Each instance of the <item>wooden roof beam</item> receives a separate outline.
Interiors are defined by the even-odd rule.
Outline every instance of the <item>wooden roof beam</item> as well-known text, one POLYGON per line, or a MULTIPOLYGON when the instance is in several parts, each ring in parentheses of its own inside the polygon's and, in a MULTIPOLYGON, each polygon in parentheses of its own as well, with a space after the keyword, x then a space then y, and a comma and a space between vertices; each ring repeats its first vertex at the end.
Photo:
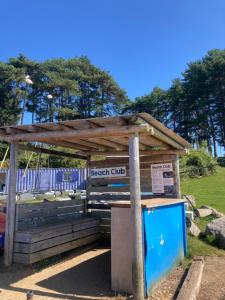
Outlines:
POLYGON ((81 155, 74 153, 70 153, 62 151, 49 149, 33 146, 26 145, 20 144, 19 145, 19 149, 28 151, 38 153, 42 153, 50 155, 60 156, 72 158, 77 159, 87 160, 87 156, 83 155, 81 155))
MULTIPOLYGON (((182 156, 188 154, 188 151, 186 150, 170 150, 164 149, 162 150, 141 150, 140 152, 140 156, 159 155, 175 155, 182 156)), ((105 151, 103 152, 98 151, 94 152, 87 152, 84 154, 92 156, 97 155, 107 156, 118 157, 125 156, 129 156, 129 155, 128 151, 105 151)))
POLYGON ((52 131, 32 133, 17 134, 13 135, 6 136, 0 135, 0 139, 5 137, 10 141, 36 141, 51 142, 51 139, 57 139, 57 140, 74 137, 77 138, 94 138, 106 136, 122 136, 137 132, 149 132, 149 134, 152 134, 152 129, 147 125, 143 125, 135 126, 137 125, 131 126, 124 126, 119 128, 115 126, 100 128, 89 129, 77 130, 71 130, 63 132, 61 131, 52 131))

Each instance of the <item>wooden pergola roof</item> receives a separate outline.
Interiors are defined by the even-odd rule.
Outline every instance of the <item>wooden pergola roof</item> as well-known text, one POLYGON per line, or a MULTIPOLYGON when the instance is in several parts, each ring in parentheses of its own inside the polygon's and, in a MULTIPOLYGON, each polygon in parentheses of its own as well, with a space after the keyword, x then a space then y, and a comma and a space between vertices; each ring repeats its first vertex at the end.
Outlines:
POLYGON ((181 152, 192 146, 189 143, 169 129, 150 115, 146 113, 141 113, 134 115, 109 117, 105 117, 86 119, 80 119, 67 121, 63 121, 55 123, 40 123, 29 125, 23 125, 19 126, 15 125, 0 128, 0 140, 8 142, 18 142, 21 148, 29 150, 26 143, 36 142, 75 149, 77 156, 84 157, 88 155, 95 155, 99 154, 110 155, 118 154, 122 155, 128 153, 128 147, 129 135, 133 133, 139 133, 140 143, 140 154, 148 153, 149 154, 153 151, 176 151, 181 152))

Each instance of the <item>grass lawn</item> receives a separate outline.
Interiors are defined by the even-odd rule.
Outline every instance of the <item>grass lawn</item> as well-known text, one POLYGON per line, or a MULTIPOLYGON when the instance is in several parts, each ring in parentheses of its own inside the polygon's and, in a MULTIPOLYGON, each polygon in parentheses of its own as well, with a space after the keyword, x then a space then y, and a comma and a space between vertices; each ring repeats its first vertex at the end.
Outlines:
POLYGON ((189 194, 194 195, 196 199, 196 203, 198 207, 205 204, 211 206, 224 213, 225 213, 225 168, 219 167, 217 173, 212 176, 204 177, 196 179, 183 179, 181 182, 181 186, 182 194, 189 194))
MULTIPOLYGON (((182 179, 181 184, 182 194, 190 194, 195 196, 197 206, 199 207, 204 204, 211 206, 215 208, 219 211, 225 213, 225 168, 219 167, 217 173, 212 176, 204 177, 196 179, 182 179)), ((213 240, 211 241, 207 238, 201 240, 195 237, 188 235, 188 255, 184 262, 184 265, 190 263, 190 259, 196 255, 208 256, 211 255, 225 255, 225 251, 217 248, 213 240)), ((203 232, 208 222, 212 220, 212 216, 208 216, 208 217, 196 219, 195 222, 203 232)))

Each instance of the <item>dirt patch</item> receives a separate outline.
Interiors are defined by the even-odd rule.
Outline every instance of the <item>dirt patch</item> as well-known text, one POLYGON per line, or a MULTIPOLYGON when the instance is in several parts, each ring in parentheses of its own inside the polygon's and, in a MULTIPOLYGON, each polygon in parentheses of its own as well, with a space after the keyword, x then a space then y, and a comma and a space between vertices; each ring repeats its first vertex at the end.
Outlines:
POLYGON ((223 257, 213 256, 215 257, 206 257, 205 260, 205 268, 204 266, 202 281, 199 294, 197 300, 225 300, 225 258, 223 257))
MULTIPOLYGON (((73 251, 69 253, 62 255, 59 260, 46 267, 46 265, 38 265, 30 266, 14 265, 9 269, 4 268, 0 262, 1 273, 0 271, 0 299, 9 300, 25 300, 27 291, 34 290, 35 300, 59 300, 63 299, 74 300, 99 299, 111 299, 120 300, 128 298, 128 295, 115 294, 111 289, 110 268, 111 261, 109 248, 102 248, 96 247, 96 249, 88 250, 80 252, 73 251)), ((183 268, 176 268, 170 273, 165 281, 164 280, 149 299, 154 300, 172 300, 176 292, 184 272, 183 268)))

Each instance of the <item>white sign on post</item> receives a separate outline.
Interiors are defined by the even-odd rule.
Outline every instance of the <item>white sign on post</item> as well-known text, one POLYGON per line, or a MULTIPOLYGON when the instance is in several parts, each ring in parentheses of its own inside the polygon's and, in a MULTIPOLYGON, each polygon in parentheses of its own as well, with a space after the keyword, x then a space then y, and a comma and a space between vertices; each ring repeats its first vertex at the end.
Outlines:
POLYGON ((171 186, 174 184, 173 179, 173 175, 172 171, 173 171, 172 163, 166 163, 162 164, 152 164, 151 167, 152 188, 152 193, 155 194, 161 194, 165 193, 165 186, 171 186))
POLYGON ((91 169, 90 172, 90 177, 93 178, 99 178, 116 177, 121 177, 126 176, 126 167, 124 166, 120 166, 122 167, 103 168, 99 168, 91 169))

